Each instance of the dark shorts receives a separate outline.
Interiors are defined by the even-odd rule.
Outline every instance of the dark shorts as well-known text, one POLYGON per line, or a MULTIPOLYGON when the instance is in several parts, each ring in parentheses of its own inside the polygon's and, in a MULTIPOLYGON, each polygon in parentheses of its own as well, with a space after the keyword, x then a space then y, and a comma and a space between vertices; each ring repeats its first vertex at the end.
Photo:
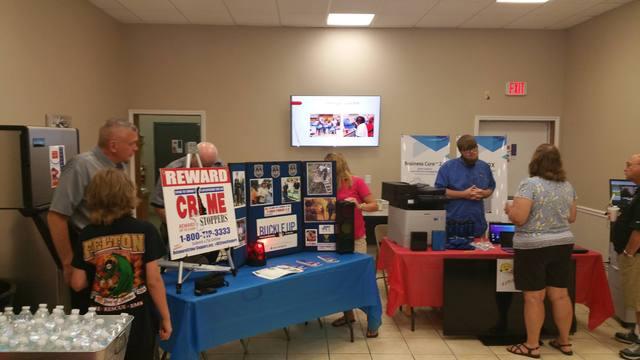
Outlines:
POLYGON ((534 249, 515 249, 514 262, 514 277, 516 289, 524 291, 536 291, 544 289, 548 286, 560 288, 568 288, 571 280, 571 257, 573 245, 560 245, 534 249))

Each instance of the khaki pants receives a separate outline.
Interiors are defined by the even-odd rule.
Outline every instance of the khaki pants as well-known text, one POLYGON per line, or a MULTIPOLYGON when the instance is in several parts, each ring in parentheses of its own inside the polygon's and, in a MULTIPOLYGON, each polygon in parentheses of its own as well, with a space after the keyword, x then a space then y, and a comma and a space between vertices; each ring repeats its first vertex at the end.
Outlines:
POLYGON ((640 312, 640 255, 630 257, 622 254, 618 256, 618 264, 620 268, 620 273, 622 282, 622 288, 624 295, 624 300, 627 307, 633 308, 636 312, 640 312))

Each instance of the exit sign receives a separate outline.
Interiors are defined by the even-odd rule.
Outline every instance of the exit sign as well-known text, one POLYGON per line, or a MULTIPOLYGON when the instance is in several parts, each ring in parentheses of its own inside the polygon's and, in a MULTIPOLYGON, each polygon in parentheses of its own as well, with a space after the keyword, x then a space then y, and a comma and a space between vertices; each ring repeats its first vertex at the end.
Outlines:
POLYGON ((510 81, 506 83, 505 92, 506 96, 525 96, 527 93, 527 82, 521 81, 510 81))

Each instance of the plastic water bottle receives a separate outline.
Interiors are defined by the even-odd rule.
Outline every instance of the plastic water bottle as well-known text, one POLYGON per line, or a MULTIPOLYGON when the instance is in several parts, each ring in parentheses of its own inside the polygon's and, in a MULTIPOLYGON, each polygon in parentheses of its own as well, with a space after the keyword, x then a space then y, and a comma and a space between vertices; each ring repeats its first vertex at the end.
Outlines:
POLYGON ((109 335, 105 328, 104 319, 96 319, 95 324, 95 330, 92 337, 93 343, 98 345, 100 349, 102 348, 106 348, 112 340, 109 335))
POLYGON ((23 306, 21 311, 13 320, 14 324, 24 324, 28 327, 30 327, 32 322, 33 322, 33 316, 30 310, 30 306, 23 306))
POLYGON ((36 318, 33 323, 33 326, 29 330, 28 334, 29 340, 29 348, 32 349, 41 350, 46 344, 48 340, 48 336, 45 332, 44 324, 44 320, 41 318, 36 318))
POLYGON ((72 309, 72 313, 73 314, 68 317, 68 325, 66 329, 68 332, 68 336, 72 338, 74 338, 79 334, 81 330, 81 326, 79 317, 78 313, 74 314, 72 309))
POLYGON ((34 319, 41 319, 45 320, 49 317, 49 313, 47 304, 39 304, 38 308, 35 314, 34 315, 34 319))
POLYGON ((453 239, 456 235, 455 221, 451 220, 448 220, 446 223, 446 227, 447 239, 453 239))
POLYGON ((465 236, 467 239, 472 241, 474 237, 474 223, 472 220, 469 220, 465 221, 465 236))
POLYGON ((56 307, 52 312, 49 318, 55 321, 55 319, 64 319, 65 315, 63 309, 60 309, 56 307))
POLYGON ((4 310, 3 315, 6 317, 9 322, 13 321, 15 317, 15 314, 12 306, 8 306, 4 308, 4 310))
POLYGON ((89 307, 87 313, 84 314, 82 320, 82 326, 88 330, 92 330, 95 324, 96 314, 96 308, 94 307, 89 307))
POLYGON ((58 318, 53 320, 54 325, 49 332, 49 339, 51 343, 55 345, 59 339, 60 340, 61 340, 64 328, 64 326, 65 320, 62 318, 58 318))
POLYGON ((4 351, 8 350, 9 335, 10 336, 12 335, 8 332, 11 326, 9 322, 5 316, 4 315, 0 315, 0 351, 4 351))

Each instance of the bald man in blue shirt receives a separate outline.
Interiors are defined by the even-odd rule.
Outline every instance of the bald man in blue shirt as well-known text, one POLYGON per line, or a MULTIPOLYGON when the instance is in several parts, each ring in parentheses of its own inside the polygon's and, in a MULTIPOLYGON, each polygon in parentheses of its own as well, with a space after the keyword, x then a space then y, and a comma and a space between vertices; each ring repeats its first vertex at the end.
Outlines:
POLYGON ((482 237, 487 228, 483 200, 491 196, 496 186, 490 167, 486 162, 478 159, 478 145, 474 137, 470 135, 463 135, 457 142, 458 149, 462 156, 445 162, 438 172, 435 183, 436 188, 446 188, 446 195, 450 200, 446 206, 447 222, 451 220, 458 221, 473 221, 473 237, 482 237))

